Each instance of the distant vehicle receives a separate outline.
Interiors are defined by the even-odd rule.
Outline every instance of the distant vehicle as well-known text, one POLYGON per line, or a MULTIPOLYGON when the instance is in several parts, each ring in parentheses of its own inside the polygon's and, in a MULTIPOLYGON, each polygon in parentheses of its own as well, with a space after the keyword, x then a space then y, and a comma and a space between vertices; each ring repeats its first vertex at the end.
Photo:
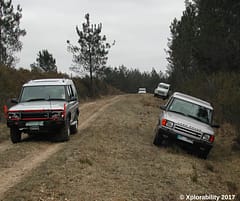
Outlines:
POLYGON ((65 141, 69 139, 71 133, 76 133, 78 127, 79 105, 77 93, 75 86, 72 80, 68 79, 41 79, 37 80, 32 80, 27 83, 23 85, 21 93, 18 99, 12 99, 12 102, 16 103, 16 105, 8 109, 10 110, 5 109, 5 113, 7 120, 7 125, 10 129, 10 133, 11 141, 14 143, 20 142, 22 133, 32 134, 39 133, 43 133, 53 131, 57 134, 57 141, 65 141))
POLYGON ((154 91, 154 96, 160 97, 164 99, 165 99, 169 97, 170 88, 170 84, 164 83, 159 83, 157 87, 154 91))
POLYGON ((146 94, 146 88, 139 88, 138 90, 138 94, 146 94))
POLYGON ((213 127, 218 128, 219 126, 212 124, 213 118, 213 108, 210 103, 202 100, 179 92, 175 92, 170 98, 166 104, 166 105, 159 107, 163 110, 160 115, 156 130, 155 136, 153 144, 157 145, 161 145, 164 140, 175 140, 180 141, 197 149, 197 150, 201 157, 206 159, 213 145, 214 139, 214 132, 213 127))

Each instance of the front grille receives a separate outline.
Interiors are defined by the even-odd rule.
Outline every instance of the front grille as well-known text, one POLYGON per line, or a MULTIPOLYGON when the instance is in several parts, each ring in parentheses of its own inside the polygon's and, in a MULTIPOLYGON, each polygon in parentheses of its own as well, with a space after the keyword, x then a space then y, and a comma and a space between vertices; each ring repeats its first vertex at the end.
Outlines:
POLYGON ((202 133, 200 131, 194 130, 185 126, 179 125, 177 125, 179 124, 175 125, 175 130, 177 131, 181 131, 179 132, 185 133, 192 136, 199 138, 201 138, 202 133))
POLYGON ((49 113, 47 112, 22 112, 21 114, 21 118, 24 119, 32 119, 45 118, 49 118, 49 113))
POLYGON ((161 95, 165 95, 164 92, 160 91, 158 91, 158 94, 161 95))

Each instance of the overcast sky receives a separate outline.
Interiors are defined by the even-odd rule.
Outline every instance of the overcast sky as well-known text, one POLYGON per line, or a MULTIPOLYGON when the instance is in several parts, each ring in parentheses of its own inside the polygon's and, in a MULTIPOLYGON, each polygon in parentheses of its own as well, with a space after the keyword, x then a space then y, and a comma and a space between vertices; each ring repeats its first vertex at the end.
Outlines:
POLYGON ((39 51, 46 49, 51 53, 56 60, 58 71, 70 73, 69 68, 72 63, 72 55, 67 50, 67 45, 66 41, 70 40, 72 44, 77 44, 76 25, 80 26, 85 21, 84 17, 86 13, 90 13, 90 22, 94 24, 103 23, 102 34, 107 35, 107 39, 111 44, 115 39, 116 43, 110 50, 108 64, 113 67, 124 65, 129 68, 137 68, 143 71, 150 71, 153 67, 158 71, 165 71, 167 65, 165 49, 167 48, 167 40, 170 36, 170 31, 169 27, 174 18, 180 19, 184 8, 184 0, 70 0, 66 1, 54 0, 40 0, 36 1, 30 0, 13 0, 14 7, 19 3, 23 10, 22 12, 23 16, 20 26, 27 31, 27 35, 20 39, 23 43, 23 48, 21 52, 16 55, 21 59, 16 67, 30 68, 29 65, 36 61, 36 58, 39 51))

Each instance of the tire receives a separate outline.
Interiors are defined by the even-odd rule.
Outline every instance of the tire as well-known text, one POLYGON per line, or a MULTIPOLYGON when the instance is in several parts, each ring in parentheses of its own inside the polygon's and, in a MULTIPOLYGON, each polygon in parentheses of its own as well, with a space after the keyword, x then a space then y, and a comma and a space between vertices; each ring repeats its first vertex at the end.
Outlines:
POLYGON ((206 160, 210 151, 210 149, 208 148, 204 149, 206 150, 201 150, 200 148, 199 153, 199 157, 206 160))
POLYGON ((10 136, 12 143, 17 143, 21 141, 21 131, 20 133, 19 129, 15 128, 10 128, 10 136))
POLYGON ((78 117, 76 117, 76 119, 77 123, 71 126, 70 127, 70 134, 76 134, 78 131, 78 117))
POLYGON ((161 145, 163 141, 163 138, 159 132, 157 128, 155 132, 155 136, 154 139, 153 144, 157 146, 161 145))
POLYGON ((58 137, 57 135, 56 141, 60 142, 67 141, 70 139, 70 122, 68 118, 67 118, 64 126, 60 131, 60 133, 58 137))

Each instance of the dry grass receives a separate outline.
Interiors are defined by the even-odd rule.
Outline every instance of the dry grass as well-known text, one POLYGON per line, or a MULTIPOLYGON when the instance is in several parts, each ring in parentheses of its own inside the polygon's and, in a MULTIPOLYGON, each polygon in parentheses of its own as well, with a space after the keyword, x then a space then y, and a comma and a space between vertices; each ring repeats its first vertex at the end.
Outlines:
POLYGON ((44 163, 34 171, 19 184, 8 191, 5 195, 4 200, 9 201, 16 200, 21 201, 29 200, 82 201, 102 200, 107 201, 123 201, 128 200, 153 201, 157 200, 172 201, 178 200, 180 194, 207 194, 209 193, 218 195, 231 193, 238 194, 240 184, 239 157, 231 151, 228 139, 219 133, 216 139, 216 145, 207 161, 200 159, 193 155, 188 154, 185 150, 179 150, 179 148, 169 147, 156 147, 152 145, 153 137, 153 131, 157 121, 162 101, 149 95, 129 95, 127 96, 122 96, 120 101, 109 107, 88 127, 83 130, 80 130, 79 134, 72 136, 71 140, 63 146, 61 150, 44 163), (226 148, 230 149, 228 153, 232 153, 228 156, 226 153, 226 148), (227 141, 222 142, 223 138, 227 141))
POLYGON ((9 130, 6 125, 7 124, 1 123, 0 124, 0 143, 3 141, 7 140, 8 138, 9 140, 9 130))

